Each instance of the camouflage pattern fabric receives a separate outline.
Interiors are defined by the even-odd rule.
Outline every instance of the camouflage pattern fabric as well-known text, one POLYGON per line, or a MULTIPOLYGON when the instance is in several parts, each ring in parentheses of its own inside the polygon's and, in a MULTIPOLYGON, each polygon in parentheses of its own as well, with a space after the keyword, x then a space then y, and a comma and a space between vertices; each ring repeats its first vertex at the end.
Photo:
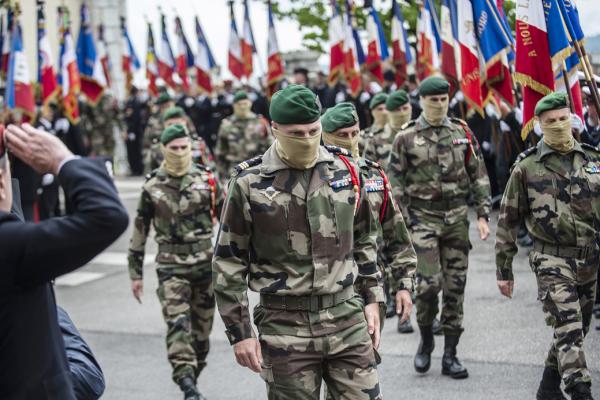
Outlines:
POLYGON ((224 183, 228 180, 235 166, 244 161, 263 154, 269 147, 273 141, 268 124, 263 118, 253 114, 245 120, 233 115, 223 120, 219 128, 215 150, 215 157, 218 174, 222 178, 224 183))
POLYGON ((248 288, 259 293, 282 296, 300 296, 334 294, 354 285, 359 295, 332 307, 316 311, 295 311, 268 309, 259 305, 254 312, 255 322, 272 365, 265 376, 269 387, 269 399, 314 398, 315 388, 324 377, 341 393, 347 392, 350 399, 371 397, 353 397, 353 393, 377 391, 373 398, 379 398, 376 370, 370 365, 374 353, 365 324, 364 303, 384 302, 381 275, 376 263, 377 226, 373 218, 364 190, 354 191, 351 174, 343 160, 321 147, 315 168, 304 171, 291 169, 280 160, 273 144, 260 159, 250 160, 237 167, 230 182, 213 263, 213 279, 218 308, 232 344, 255 336, 250 323, 247 294, 248 288), (304 356, 312 344, 318 346, 310 352, 315 356, 309 363, 315 375, 305 382, 287 377, 290 365, 302 369, 302 361, 295 358, 304 356), (326 369, 316 367, 335 354, 337 368, 326 369), (287 349, 275 358, 277 348, 287 349), (350 369, 355 377, 354 383, 350 383, 350 369), (295 390, 304 385, 300 393, 295 390))
POLYGON ((377 127, 373 125, 365 129, 360 132, 359 147, 359 152, 362 157, 366 157, 365 154, 365 148, 368 143, 373 140, 375 136, 383 132, 384 127, 377 127))
POLYGON ((205 263, 192 266, 169 265, 159 264, 157 271, 159 285, 157 293, 161 306, 164 319, 167 325, 166 345, 168 359, 172 367, 172 378, 176 383, 186 376, 197 378, 206 365, 206 360, 209 350, 209 338, 212 328, 215 305, 212 283, 212 275, 210 263, 205 263))
POLYGON ((600 215, 600 153, 593 147, 576 143, 573 151, 566 155, 560 155, 542 141, 536 147, 528 150, 518 157, 508 183, 502 200, 496 240, 497 280, 513 280, 512 263, 517 250, 515 242, 520 223, 524 220, 535 245, 529 257, 530 265, 537 278, 539 299, 542 303, 547 323, 554 328, 554 336, 546 364, 559 370, 568 389, 579 382, 591 382, 583 350, 583 340, 589 329, 592 314, 598 267, 598 222, 600 215), (574 249, 582 249, 581 254, 567 254, 574 249))
POLYGON ((387 123, 382 131, 370 131, 370 134, 365 137, 364 146, 363 157, 376 162, 385 169, 388 164, 390 153, 392 149, 392 145, 397 132, 387 123))
POLYGON ((264 365, 261 375, 267 385, 268 400, 319 400, 322 379, 326 383, 328 391, 332 399, 365 400, 382 400, 374 351, 366 327, 365 320, 332 335, 310 338, 287 335, 261 335, 260 341, 264 365))
POLYGON ((441 127, 433 128, 420 116, 405 125, 394 141, 387 171, 395 197, 409 223, 413 244, 417 254, 416 294, 417 319, 420 326, 431 325, 438 309, 438 292, 443 291, 441 324, 446 335, 458 335, 462 332, 463 302, 470 244, 468 235, 467 198, 471 196, 477 209, 478 217, 488 218, 491 203, 489 180, 477 141, 462 121, 446 119, 441 127))
POLYGON ((115 142, 114 131, 115 127, 122 128, 122 122, 119 117, 119 113, 112 97, 104 94, 101 98, 98 104, 94 109, 93 120, 94 129, 91 133, 91 148, 93 156, 98 156, 111 158, 114 156, 115 142))

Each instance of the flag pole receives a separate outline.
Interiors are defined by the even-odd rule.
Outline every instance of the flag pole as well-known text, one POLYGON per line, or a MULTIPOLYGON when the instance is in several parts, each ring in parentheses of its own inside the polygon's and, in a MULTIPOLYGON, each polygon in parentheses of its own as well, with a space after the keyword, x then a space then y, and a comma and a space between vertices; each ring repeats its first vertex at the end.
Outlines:
MULTIPOLYGON (((565 61, 563 59, 562 69, 562 73, 565 86, 569 101, 569 107, 571 114, 575 113, 574 102, 570 84, 567 74, 567 70, 565 61)), ((580 136, 578 131, 575 137, 576 141, 580 141, 580 136)))
POLYGON ((594 100, 594 104, 599 115, 600 115, 600 96, 598 92, 598 87, 593 75, 593 70, 591 66, 587 52, 583 46, 577 40, 573 40, 573 43, 576 50, 577 54, 581 61, 585 78, 588 88, 589 88, 594 100))

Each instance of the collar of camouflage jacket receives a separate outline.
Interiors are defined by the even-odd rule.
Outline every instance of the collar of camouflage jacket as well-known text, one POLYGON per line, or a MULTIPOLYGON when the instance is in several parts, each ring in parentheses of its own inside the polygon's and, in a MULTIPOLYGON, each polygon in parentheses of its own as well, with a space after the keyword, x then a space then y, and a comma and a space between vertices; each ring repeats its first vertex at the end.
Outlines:
POLYGON ((193 162, 192 162, 188 171, 186 174, 180 177, 174 177, 168 174, 164 168, 160 167, 155 175, 158 177, 163 181, 164 181, 167 186, 171 186, 180 190, 183 190, 192 183, 194 182, 194 178, 200 171, 195 167, 193 162))
MULTIPOLYGON (((537 146, 538 148, 537 153, 538 161, 542 161, 547 155, 554 153, 561 155, 561 153, 557 151, 548 145, 541 139, 537 146)), ((573 148, 571 152, 578 152, 587 160, 587 156, 580 143, 576 141, 573 148)), ((571 153, 566 153, 569 154, 571 153)))
MULTIPOLYGON (((428 130, 433 127, 425 120, 425 119, 422 114, 418 117, 417 122, 417 126, 418 126, 417 130, 428 130)), ((456 125, 452 123, 448 117, 446 117, 443 122, 441 126, 441 127, 445 127, 454 130, 459 129, 456 125)))

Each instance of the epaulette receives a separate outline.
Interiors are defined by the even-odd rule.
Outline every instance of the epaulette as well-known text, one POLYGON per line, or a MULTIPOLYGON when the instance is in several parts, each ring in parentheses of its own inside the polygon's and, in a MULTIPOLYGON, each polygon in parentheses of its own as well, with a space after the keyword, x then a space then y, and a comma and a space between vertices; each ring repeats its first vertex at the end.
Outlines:
POLYGON ((581 143, 582 148, 587 149, 585 150, 590 150, 596 153, 600 153, 600 149, 597 147, 591 145, 587 143, 581 143))
POLYGON ((241 163, 234 167, 234 171, 232 172, 231 176, 234 177, 238 175, 245 170, 249 168, 257 165, 261 163, 262 159, 262 155, 260 155, 245 161, 241 163))
POLYGON ((411 120, 402 125, 400 129, 403 130, 404 130, 415 125, 416 125, 416 120, 411 120))
POLYGON ((535 153, 536 153, 537 149, 536 145, 527 149, 518 155, 511 169, 511 172, 514 167, 514 166, 526 158, 535 153))
POLYGON ((364 158, 363 159, 364 161, 367 166, 381 170, 383 169, 380 164, 374 161, 364 158))
POLYGON ((146 182, 152 178, 158 173, 159 169, 160 168, 157 168, 153 170, 145 176, 146 182))
POLYGON ((467 122, 461 119, 453 117, 449 117, 450 121, 456 124, 458 124, 464 127, 468 128, 468 126, 467 122))
POLYGON ((342 155, 346 157, 352 157, 352 154, 347 150, 343 148, 337 146, 329 145, 325 145, 325 148, 331 153, 337 155, 342 155))

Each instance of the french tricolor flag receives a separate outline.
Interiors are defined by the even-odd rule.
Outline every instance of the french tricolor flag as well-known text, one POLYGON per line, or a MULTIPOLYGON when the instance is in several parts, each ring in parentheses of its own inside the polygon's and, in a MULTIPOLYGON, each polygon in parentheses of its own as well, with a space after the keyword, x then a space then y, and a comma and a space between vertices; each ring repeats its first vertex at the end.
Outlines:
POLYGON ((173 75, 175 71, 175 61, 169 40, 166 27, 166 19, 164 14, 161 14, 161 40, 156 52, 158 66, 159 76, 161 78, 171 87, 175 87, 175 83, 173 79, 173 75))
POLYGON ((404 19, 399 5, 396 0, 393 0, 392 7, 392 25, 391 29, 392 37, 392 45, 393 53, 392 58, 396 71, 396 84, 399 88, 403 86, 408 76, 407 66, 412 62, 412 56, 406 31, 404 27, 404 19))
POLYGON ((121 17, 121 31, 122 49, 123 51, 121 61, 121 67, 126 79, 126 87, 129 92, 131 87, 134 73, 141 68, 141 64, 136 53, 127 30, 126 21, 124 17, 121 17))
POLYGON ((27 117, 33 118, 35 114, 35 104, 32 85, 30 79, 29 70, 23 47, 22 32, 21 27, 16 17, 13 23, 11 35, 10 54, 8 61, 7 77, 5 97, 6 104, 9 109, 18 110, 22 111, 27 117))
POLYGON ((231 2, 230 13, 231 24, 230 27, 229 46, 228 53, 228 66, 232 75, 239 80, 245 75, 245 69, 243 60, 242 47, 241 41, 238 33, 233 7, 233 2, 231 2))
POLYGON ((417 23, 418 53, 417 74, 420 81, 424 79, 440 70, 441 62, 440 63, 441 41, 439 31, 439 22, 433 5, 431 0, 424 0, 424 4, 421 8, 417 23))
POLYGON ((284 67, 280 52, 274 24, 274 18, 270 2, 268 4, 269 30, 268 39, 268 52, 267 85, 267 95, 270 99, 275 92, 278 84, 284 78, 284 67))
POLYGON ((362 81, 360 73, 360 67, 358 57, 358 52, 354 33, 355 30, 352 24, 352 20, 351 7, 348 1, 346 3, 346 12, 344 20, 344 71, 346 80, 349 85, 351 94, 355 97, 358 96, 362 87, 362 81))
POLYGON ((81 89, 81 82, 78 67, 74 42, 70 30, 69 10, 66 7, 60 6, 58 11, 59 15, 61 36, 59 66, 58 78, 58 82, 61 88, 62 99, 65 116, 74 124, 79 122, 78 96, 81 89))
POLYGON ((81 92, 95 105, 100 99, 107 84, 102 65, 96 51, 90 17, 88 7, 84 4, 81 5, 81 26, 77 44, 77 57, 78 67, 81 78, 81 92))
POLYGON ((377 80, 381 84, 383 84, 383 74, 382 61, 385 61, 389 56, 387 43, 386 42, 384 32, 376 10, 375 10, 370 1, 365 3, 365 7, 368 7, 368 13, 366 25, 368 36, 367 54, 365 64, 365 69, 371 73, 377 80))
POLYGON ((42 104, 45 104, 54 98, 58 93, 59 89, 54 66, 54 58, 50 46, 46 29, 44 11, 43 9, 44 5, 40 2, 38 5, 38 81, 40 85, 42 104))
POLYGON ((534 126, 534 112, 537 101, 554 90, 554 76, 548 39, 543 0, 517 0, 516 7, 516 35, 515 80, 523 86, 523 119, 522 138, 525 139, 534 126))
POLYGON ((195 61, 197 84, 200 90, 208 94, 212 93, 211 71, 216 65, 206 38, 205 36, 198 17, 196 17, 195 22, 198 46, 195 61))
POLYGON ((332 0, 331 5, 333 12, 332 16, 329 21, 328 27, 330 50, 330 69, 328 79, 329 85, 335 85, 344 72, 345 54, 344 48, 345 36, 345 30, 343 21, 340 12, 338 3, 334 0, 332 0))
POLYGON ((244 65, 244 75, 248 78, 252 77, 253 69, 253 55, 255 51, 255 46, 253 34, 251 25, 248 2, 247 0, 244 0, 244 17, 243 34, 241 38, 241 46, 242 58, 244 65))
POLYGON ((461 67, 460 66, 460 48, 458 40, 458 19, 457 0, 442 0, 441 15, 440 19, 441 27, 442 54, 441 67, 442 72, 451 85, 450 92, 451 96, 455 93, 459 85, 461 67))
POLYGON ((469 27, 474 27, 473 12, 473 8, 470 0, 458 0, 457 4, 458 14, 458 38, 460 50, 460 61, 461 69, 460 76, 461 78, 460 83, 461 89, 468 104, 481 114, 483 115, 483 103, 480 73, 480 63, 476 35, 474 30, 469 27))
POLYGON ((147 24, 147 41, 146 64, 146 77, 148 81, 148 90, 151 95, 155 97, 158 95, 158 90, 156 82, 159 76, 159 69, 156 55, 155 46, 155 42, 151 24, 149 21, 147 24))
POLYGON ((185 89, 189 89, 189 84, 187 70, 194 66, 194 55, 184 32, 182 21, 178 15, 175 19, 175 30, 177 41, 175 48, 175 54, 176 72, 180 78, 185 89))

